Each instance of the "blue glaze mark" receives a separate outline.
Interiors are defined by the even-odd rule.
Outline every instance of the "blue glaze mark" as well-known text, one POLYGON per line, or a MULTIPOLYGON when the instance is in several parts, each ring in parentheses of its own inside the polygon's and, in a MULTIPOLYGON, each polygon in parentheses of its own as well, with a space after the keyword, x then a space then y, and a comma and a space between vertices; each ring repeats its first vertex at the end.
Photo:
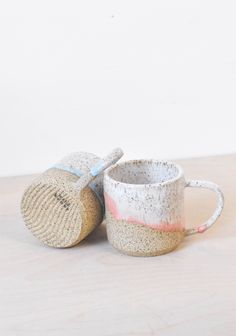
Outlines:
POLYGON ((96 176, 98 175, 103 171, 105 163, 104 160, 100 160, 97 164, 90 169, 90 171, 91 175, 95 177, 96 176))

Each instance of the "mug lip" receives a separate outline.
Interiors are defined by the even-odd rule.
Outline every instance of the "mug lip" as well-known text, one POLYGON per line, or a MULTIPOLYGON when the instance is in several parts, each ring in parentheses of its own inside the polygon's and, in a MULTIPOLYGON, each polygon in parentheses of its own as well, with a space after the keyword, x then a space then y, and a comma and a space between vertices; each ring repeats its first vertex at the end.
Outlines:
POLYGON ((107 168, 104 172, 104 179, 108 179, 117 184, 122 184, 120 185, 136 188, 140 187, 161 186, 167 185, 173 183, 177 181, 182 177, 184 176, 184 173, 182 168, 180 165, 167 160, 149 159, 132 159, 134 160, 129 160, 121 162, 119 162, 107 168), (146 183, 138 184, 122 182, 111 177, 109 174, 112 170, 119 166, 120 167, 124 166, 128 164, 137 163, 148 163, 146 162, 153 163, 161 163, 174 166, 178 170, 178 174, 174 177, 165 181, 161 182, 151 183, 146 183))

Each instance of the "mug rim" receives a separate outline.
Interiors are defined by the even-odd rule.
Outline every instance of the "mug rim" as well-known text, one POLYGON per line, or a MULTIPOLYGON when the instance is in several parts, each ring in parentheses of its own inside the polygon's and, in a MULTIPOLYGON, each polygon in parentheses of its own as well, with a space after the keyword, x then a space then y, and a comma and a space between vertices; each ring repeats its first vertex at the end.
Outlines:
POLYGON ((180 165, 167 160, 149 159, 132 159, 134 160, 129 160, 121 162, 119 162, 107 168, 104 172, 104 179, 107 179, 119 184, 126 186, 133 187, 135 188, 140 187, 161 186, 173 183, 177 181, 182 177, 184 176, 184 173, 182 168, 180 165), (177 176, 162 182, 148 183, 141 183, 139 184, 122 182, 111 177, 109 174, 112 170, 119 166, 120 167, 127 165, 125 164, 140 163, 148 163, 146 162, 155 163, 161 163, 174 166, 177 170, 178 171, 177 176))

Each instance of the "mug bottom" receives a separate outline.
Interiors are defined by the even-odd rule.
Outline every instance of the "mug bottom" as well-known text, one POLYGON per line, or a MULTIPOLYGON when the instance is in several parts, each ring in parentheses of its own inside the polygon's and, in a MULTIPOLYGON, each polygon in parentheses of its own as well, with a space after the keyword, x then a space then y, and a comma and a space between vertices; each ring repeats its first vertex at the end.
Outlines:
POLYGON ((87 187, 79 194, 73 183, 79 179, 76 176, 61 170, 57 170, 53 168, 49 170, 35 180, 25 191, 21 203, 21 210, 26 226, 36 238, 46 245, 51 247, 62 248, 71 247, 78 244, 82 240, 98 225, 102 222, 103 211, 100 203, 96 195, 91 189, 87 187))
POLYGON ((106 222, 108 239, 112 246, 121 252, 128 255, 133 256, 142 256, 144 257, 161 255, 172 251, 181 243, 185 236, 185 232, 184 230, 168 232, 157 230, 138 223, 129 222, 124 220, 116 220, 108 210, 106 213, 106 222))

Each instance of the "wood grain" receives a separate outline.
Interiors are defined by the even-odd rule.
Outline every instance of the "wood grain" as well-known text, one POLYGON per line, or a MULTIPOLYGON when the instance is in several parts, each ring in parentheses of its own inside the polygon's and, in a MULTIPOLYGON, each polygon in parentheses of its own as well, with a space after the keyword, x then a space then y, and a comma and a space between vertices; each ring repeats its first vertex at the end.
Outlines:
MULTIPOLYGON (((236 180, 235 176, 236 155, 223 156, 183 160, 178 160, 185 170, 187 179, 209 179, 220 185, 225 195, 226 202, 223 214, 213 228, 205 233, 187 238, 177 250, 169 254, 151 258, 136 258, 120 254, 109 245, 106 238, 105 225, 103 224, 78 246, 70 249, 55 249, 43 246, 26 230, 19 211, 19 204, 23 190, 34 176, 0 178, 0 334, 5 336, 16 335, 32 336, 45 335, 54 336, 69 335, 138 336, 142 335, 185 336, 194 335, 215 336, 219 335, 236 336, 236 180)), ((188 227, 201 223, 211 214, 215 206, 215 197, 212 192, 199 190, 186 190, 186 214, 188 227)))

